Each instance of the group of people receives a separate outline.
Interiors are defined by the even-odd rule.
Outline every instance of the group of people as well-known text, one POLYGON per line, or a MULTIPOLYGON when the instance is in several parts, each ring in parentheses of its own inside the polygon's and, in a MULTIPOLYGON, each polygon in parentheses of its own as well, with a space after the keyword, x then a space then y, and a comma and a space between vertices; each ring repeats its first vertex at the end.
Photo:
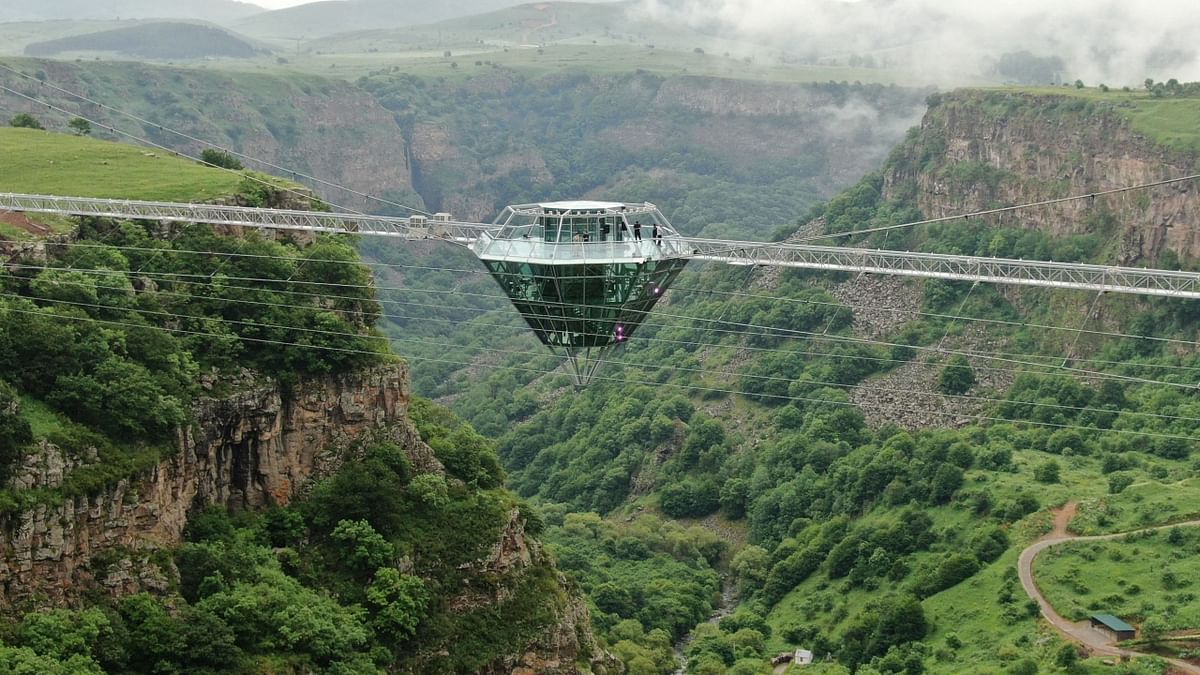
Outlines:
MULTIPOLYGON (((662 238, 662 231, 657 223, 651 224, 651 239, 657 245, 661 246, 662 238)), ((643 241, 641 222, 636 220, 632 226, 632 238, 636 241, 643 241)), ((603 221, 600 226, 600 241, 606 241, 611 230, 608 221, 603 221)), ((591 241, 590 234, 585 232, 575 234, 573 240, 577 242, 587 242, 591 241)), ((627 238, 630 234, 630 226, 623 221, 620 226, 627 238)))
MULTIPOLYGON (((652 225, 651 237, 655 244, 661 246, 662 237, 662 233, 657 222, 652 225)), ((642 228, 640 221, 635 220, 633 227, 632 225, 633 237, 636 241, 642 241, 642 236, 641 232, 642 228)))

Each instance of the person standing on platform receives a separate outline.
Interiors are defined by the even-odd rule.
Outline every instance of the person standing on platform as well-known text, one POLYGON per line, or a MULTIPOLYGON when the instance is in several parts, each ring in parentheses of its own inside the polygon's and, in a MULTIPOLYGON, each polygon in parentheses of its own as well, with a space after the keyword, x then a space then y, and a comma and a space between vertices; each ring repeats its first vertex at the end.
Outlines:
POLYGON ((641 231, 641 227, 640 220, 635 220, 633 227, 633 233, 635 241, 642 241, 641 231))

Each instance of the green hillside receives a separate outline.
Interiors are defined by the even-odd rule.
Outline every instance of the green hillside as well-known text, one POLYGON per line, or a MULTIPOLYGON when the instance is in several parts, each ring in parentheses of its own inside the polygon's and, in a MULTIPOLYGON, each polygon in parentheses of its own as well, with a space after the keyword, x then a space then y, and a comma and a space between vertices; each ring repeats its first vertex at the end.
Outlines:
MULTIPOLYGON (((710 51, 723 51, 713 48, 714 38, 700 35, 687 28, 637 19, 632 3, 543 2, 519 5, 485 13, 424 25, 341 34, 309 42, 305 46, 308 50, 325 52, 412 51, 431 51, 441 48, 513 47, 559 44, 622 46, 627 50, 652 44, 661 48, 690 51, 696 47, 708 47, 710 51)), ((730 41, 727 46, 738 45, 730 41)))
POLYGON ((260 13, 240 20, 232 26, 238 30, 258 38, 296 40, 352 31, 379 28, 387 28, 427 23, 494 10, 511 4, 513 0, 445 0, 438 2, 427 2, 423 0, 345 0, 307 3, 289 8, 260 13))
POLYGON ((241 175, 205 166, 193 161, 180 158, 161 150, 44 131, 3 127, 0 131, 0 152, 5 159, 0 165, 0 191, 23 193, 163 201, 209 201, 235 194, 244 179, 241 175))
POLYGON ((82 52, 106 52, 126 57, 163 60, 176 59, 197 59, 209 57, 248 58, 255 56, 259 51, 247 41, 225 30, 212 26, 187 23, 155 22, 129 27, 64 37, 52 40, 27 44, 24 51, 26 55, 40 57, 82 52))
MULTIPOLYGON (((189 512, 183 542, 169 542, 170 525, 152 541, 92 542, 78 591, 82 605, 33 611, 30 589, 10 586, 1 618, 0 671, 99 675, 103 673, 301 673, 474 672, 522 656, 562 622, 576 601, 534 539, 542 521, 502 486, 503 473, 491 444, 446 410, 414 399, 408 413, 424 444, 392 442, 391 429, 373 429, 341 448, 322 448, 330 465, 302 496, 253 512, 238 497, 203 496, 179 506, 189 512), (478 565, 511 529, 528 549, 514 569, 479 571, 478 565), (104 582, 132 571, 165 580, 151 592, 108 594, 104 582)), ((379 372, 400 377, 396 359, 371 325, 381 310, 351 241, 329 237, 302 244, 289 239, 225 236, 204 225, 121 222, 89 217, 66 243, 9 255, 0 271, 0 524, 11 533, 31 513, 115 500, 133 508, 156 490, 187 492, 191 484, 170 483, 183 436, 227 430, 202 430, 202 406, 239 406, 273 392, 288 406, 326 391, 331 381, 379 372), (60 480, 28 480, 28 463, 69 456, 60 480), (313 296, 313 283, 332 289, 313 296)), ((43 132, 4 130, 0 189, 191 201, 229 196, 247 204, 285 196, 230 174, 108 143, 43 132)), ((574 615, 566 639, 587 650, 591 631, 585 613, 574 615)), ((235 461, 256 462, 256 449, 232 444, 235 461)))
MULTIPOLYGON (((884 282, 803 272, 696 266, 683 274, 647 324, 586 390, 573 392, 556 359, 531 338, 485 277, 427 271, 407 273, 404 291, 387 300, 433 305, 433 310, 395 309, 398 343, 414 353, 420 388, 444 399, 487 434, 496 434, 512 488, 542 507, 565 569, 590 593, 600 631, 639 672, 670 672, 659 659, 664 636, 678 638, 687 619, 704 611, 674 598, 681 586, 715 603, 709 568, 725 569, 739 592, 734 615, 691 632, 689 673, 764 673, 770 656, 802 646, 838 659, 813 672, 939 673, 1054 672, 1072 651, 1041 623, 1015 577, 1018 552, 1050 528, 1050 510, 1072 499, 1082 503, 1073 527, 1083 532, 1115 532, 1188 518, 1198 513, 1196 440, 1200 433, 1200 405, 1193 386, 1200 361, 1190 340, 1198 326, 1194 303, 940 282, 884 282), (699 558, 662 594, 646 589, 655 577, 635 571, 657 552, 644 524, 654 517, 702 524, 731 547, 723 558, 699 558), (907 306, 893 322, 859 307, 875 304, 907 306), (1008 361, 951 358, 944 350, 996 352, 1008 361), (454 304, 435 291, 448 286, 478 294, 454 304), (1060 372, 1065 352, 1086 378, 1060 372), (884 325, 864 340, 860 321, 884 325), (886 404, 865 405, 862 393, 874 391, 886 404), (1084 321, 1097 306, 1105 325, 1084 321)), ((808 213, 809 230, 841 231, 921 220, 918 197, 929 184, 953 196, 988 194, 989 185, 1016 185, 1030 195, 1058 188, 1056 182, 956 159, 947 128, 968 136, 994 123, 1037 127, 1068 165, 1080 150, 1052 145, 1048 139, 1079 138, 1090 128, 1119 129, 1130 111, 1168 108, 1182 130, 1191 102, 1130 94, 1107 105, 1090 103, 1099 92, 1065 96, 1009 91, 931 96, 934 110, 875 173, 808 213)), ((879 235, 870 243, 924 251, 1111 263, 1121 216, 1081 215, 1078 234, 1053 235, 1012 222, 959 222, 879 235)), ((684 229, 707 223, 704 212, 756 189, 731 185, 710 195, 684 191, 679 203, 662 181, 664 199, 616 185, 603 194, 664 202, 684 229)), ((419 120, 437 107, 415 103, 430 92, 378 78, 366 83, 385 100, 403 101, 419 120)), ((1118 607, 1136 622, 1165 612, 1188 623, 1174 589, 1149 607, 1127 596, 1118 607)), ((533 109, 516 121, 475 126, 513 132, 540 115, 533 109)), ((1159 158, 1162 149, 1132 141, 1128 152, 1159 158)), ((728 215, 729 223, 754 222, 749 205, 728 215)), ((1164 672, 1152 660, 1116 672, 1164 672)), ((408 253, 383 254, 386 262, 418 264, 408 253)), ((1106 667, 1092 658, 1071 672, 1101 672, 1106 667)), ((718 180, 739 175, 733 166, 710 167, 718 180)), ((585 181, 592 166, 582 161, 571 178, 585 181)), ((685 129, 689 114, 675 109, 670 121, 685 129)), ((625 162, 627 176, 639 177, 637 159, 625 162)), ((603 173, 604 152, 589 156, 603 173)), ((553 98, 530 97, 551 111, 553 98)), ((548 156, 567 157, 578 142, 548 156)))

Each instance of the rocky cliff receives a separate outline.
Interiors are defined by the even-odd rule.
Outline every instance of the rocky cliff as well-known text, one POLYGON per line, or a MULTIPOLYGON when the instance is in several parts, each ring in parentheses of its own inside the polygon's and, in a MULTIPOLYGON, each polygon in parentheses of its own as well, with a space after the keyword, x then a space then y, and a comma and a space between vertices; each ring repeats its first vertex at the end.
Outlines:
MULTIPOLYGON (((763 83, 699 77, 661 77, 645 74, 601 75, 559 74, 533 79, 502 72, 475 75, 467 81, 415 82, 410 78, 381 73, 368 78, 363 85, 400 118, 410 143, 414 185, 429 206, 468 219, 490 218, 507 203, 538 198, 629 195, 630 199, 650 198, 684 221, 685 186, 712 189, 728 187, 731 201, 751 195, 778 203, 778 223, 790 221, 810 203, 813 193, 829 197, 876 166, 918 118, 924 94, 911 89, 839 84, 830 85, 763 83)), ((698 227, 727 217, 726 212, 710 212, 696 217, 698 227)))
MULTIPOLYGON (((223 505, 234 510, 283 505, 354 457, 363 440, 390 440, 403 448, 417 473, 444 473, 443 467, 407 417, 409 398, 407 366, 397 364, 283 386, 272 381, 256 383, 248 377, 233 395, 199 399, 194 408, 195 423, 178 432, 174 452, 148 470, 92 495, 41 504, 0 521, 0 611, 17 612, 45 606, 86 606, 98 595, 118 597, 141 591, 164 593, 174 589, 175 572, 169 550, 180 544, 190 513, 207 505, 223 505)), ((485 670, 490 673, 554 674, 587 671, 618 672, 593 638, 588 611, 577 593, 571 593, 537 540, 525 533, 525 518, 514 507, 488 556, 470 565, 470 577, 481 580, 465 588, 451 606, 462 611, 503 604, 522 588, 522 577, 548 574, 555 598, 531 598, 534 603, 545 603, 549 613, 536 639, 526 645, 511 645, 512 654, 485 670)), ((43 441, 23 462, 8 485, 18 491, 54 490, 71 474, 97 460, 93 452, 70 452, 43 441)))
MULTIPOLYGON (((144 474, 121 482, 93 496, 63 499, 59 504, 43 504, 0 522, 0 582, 4 589, 0 607, 11 608, 27 604, 76 604, 85 592, 98 588, 115 595, 165 588, 169 572, 155 563, 153 553, 179 544, 190 511, 214 503, 237 509, 287 503, 315 478, 331 473, 347 459, 355 441, 371 434, 385 434, 403 445, 418 470, 440 471, 440 464, 407 421, 408 392, 406 366, 397 365, 283 387, 273 382, 251 386, 232 396, 199 400, 195 410, 196 424, 180 431, 174 452, 144 474)), ((19 490, 60 487, 68 473, 87 465, 88 459, 43 442, 37 452, 26 457, 10 484, 19 490)))
MULTIPOLYGON (((1103 105, 1076 97, 1026 93, 964 91, 937 98, 916 132, 894 155, 884 174, 884 196, 892 199, 915 189, 916 204, 926 217, 935 218, 994 207, 1100 192, 1194 173, 1196 157, 1166 148, 1135 132, 1115 104, 1103 105)), ((1099 234, 1117 241, 1113 262, 1124 264, 1152 263, 1168 248, 1189 259, 1200 255, 1200 215, 1193 206, 1195 184, 1182 183, 1146 191, 1136 191, 1022 211, 1018 217, 998 224, 1042 230, 1057 236, 1071 234, 1099 234)))

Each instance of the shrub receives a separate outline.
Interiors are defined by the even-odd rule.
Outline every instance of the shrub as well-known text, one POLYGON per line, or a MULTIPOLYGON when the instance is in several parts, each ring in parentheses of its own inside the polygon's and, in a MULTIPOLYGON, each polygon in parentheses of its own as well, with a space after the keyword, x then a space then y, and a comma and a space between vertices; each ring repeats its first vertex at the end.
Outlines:
POLYGON ((942 393, 950 395, 958 395, 967 392, 976 382, 974 372, 966 358, 961 355, 956 355, 949 360, 939 376, 938 389, 942 393))
POLYGON ((228 152, 224 150, 213 148, 207 148, 201 152, 201 161, 206 164, 225 169, 238 170, 244 169, 243 165, 238 159, 228 152))
POLYGON ((43 126, 38 120, 28 113, 21 113, 10 119, 9 126, 19 128, 27 128, 39 130, 44 130, 43 126))
POLYGON ((1109 475, 1108 482, 1108 490, 1110 494, 1119 494, 1134 482, 1134 477, 1131 473, 1125 472, 1115 472, 1109 475))
POLYGON ((1054 460, 1047 460, 1035 466, 1033 474, 1036 481, 1047 484, 1059 483, 1060 475, 1061 468, 1058 462, 1054 460))

